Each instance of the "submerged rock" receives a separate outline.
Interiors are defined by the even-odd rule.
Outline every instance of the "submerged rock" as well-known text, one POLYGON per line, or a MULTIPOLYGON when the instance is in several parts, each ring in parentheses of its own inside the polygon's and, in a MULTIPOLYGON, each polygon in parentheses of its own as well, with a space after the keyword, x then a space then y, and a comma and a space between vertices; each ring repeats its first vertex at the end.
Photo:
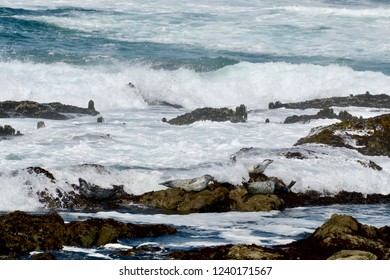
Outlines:
POLYGON ((33 251, 42 251, 59 250, 66 246, 90 247, 103 245, 109 243, 116 242, 120 238, 132 238, 155 237, 163 235, 176 233, 176 229, 170 226, 161 224, 151 225, 144 225, 118 222, 112 219, 91 219, 84 221, 77 221, 68 223, 64 223, 63 219, 56 213, 52 213, 41 215, 32 215, 19 211, 0 216, 0 255, 15 257, 19 257, 27 254, 33 251))
POLYGON ((74 117, 71 115, 97 115, 100 113, 90 108, 82 108, 75 106, 69 105, 65 105, 58 102, 50 103, 40 103, 32 101, 4 101, 0 103, 0 118, 16 118, 20 117, 37 118, 47 119, 62 120, 68 119, 74 117))
POLYGON ((343 121, 339 123, 314 129, 310 132, 309 136, 300 139, 295 145, 301 145, 309 143, 324 144, 336 147, 343 147, 356 150, 365 155, 376 156, 390 156, 390 114, 385 114, 376 117, 349 121, 343 121))
POLYGON ((390 96, 385 94, 371 95, 368 91, 364 94, 359 95, 344 97, 336 97, 317 99, 302 102, 290 103, 282 103, 278 101, 274 103, 273 102, 269 103, 269 109, 285 108, 290 109, 304 109, 315 108, 320 109, 332 107, 347 107, 351 106, 362 107, 385 108, 390 108, 390 96))
POLYGON ((187 125, 193 123, 197 121, 211 121, 222 122, 229 121, 234 123, 241 122, 246 122, 247 118, 247 111, 245 105, 241 105, 235 108, 237 109, 234 112, 232 109, 224 108, 208 108, 210 107, 203 108, 199 108, 189 113, 182 115, 170 120, 165 121, 172 125, 187 125))

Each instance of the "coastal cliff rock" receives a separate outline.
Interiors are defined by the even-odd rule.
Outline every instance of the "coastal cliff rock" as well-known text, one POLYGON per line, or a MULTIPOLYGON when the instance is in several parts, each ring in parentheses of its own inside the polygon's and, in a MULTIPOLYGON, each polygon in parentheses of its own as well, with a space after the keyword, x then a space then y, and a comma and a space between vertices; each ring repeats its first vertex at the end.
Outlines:
POLYGON ((242 260, 255 259, 293 259, 310 260, 343 259, 388 260, 390 257, 390 244, 388 236, 388 227, 379 229, 372 226, 365 225, 360 223, 351 216, 335 214, 313 233, 304 239, 285 245, 270 247, 263 247, 256 245, 226 245, 214 247, 184 251, 177 250, 169 255, 176 259, 194 259, 217 260, 238 259, 242 260))
POLYGON ((72 246, 87 247, 100 246, 111 242, 115 242, 120 238, 156 237, 163 235, 176 233, 176 229, 170 226, 161 224, 153 225, 143 225, 119 222, 111 219, 92 219, 67 223, 56 213, 52 213, 41 215, 32 215, 19 211, 0 216, 0 255, 17 258, 34 251, 60 250, 64 246, 72 246))
POLYGON ((332 107, 347 107, 352 106, 361 107, 384 108, 390 108, 390 96, 386 94, 372 95, 368 92, 364 94, 358 95, 351 95, 347 97, 336 97, 317 99, 302 102, 290 103, 281 103, 280 101, 274 102, 269 103, 269 109, 285 108, 288 109, 304 109, 315 108, 320 109, 332 107))
POLYGON ((295 145, 301 145, 309 143, 324 144, 336 147, 345 147, 350 149, 354 149, 365 155, 376 156, 390 156, 390 114, 385 114, 373 118, 345 121, 335 124, 323 127, 312 129, 311 133, 306 137, 299 140, 295 145))
POLYGON ((193 111, 177 117, 168 121, 164 119, 162 120, 172 125, 187 125, 199 121, 205 121, 210 120, 208 121, 222 122, 229 121, 233 123, 244 122, 247 120, 247 110, 244 104, 239 106, 235 108, 237 109, 234 112, 232 109, 224 108, 208 108, 210 107, 196 109, 193 111))
POLYGON ((89 108, 82 108, 75 106, 69 105, 65 105, 58 102, 50 103, 40 103, 32 101, 4 101, 0 103, 0 118, 18 118, 22 117, 33 118, 40 118, 44 119, 63 120, 68 119, 74 117, 75 114, 76 116, 83 115, 92 115, 94 116, 100 114, 94 108, 94 106, 91 106, 91 102, 89 102, 89 108))

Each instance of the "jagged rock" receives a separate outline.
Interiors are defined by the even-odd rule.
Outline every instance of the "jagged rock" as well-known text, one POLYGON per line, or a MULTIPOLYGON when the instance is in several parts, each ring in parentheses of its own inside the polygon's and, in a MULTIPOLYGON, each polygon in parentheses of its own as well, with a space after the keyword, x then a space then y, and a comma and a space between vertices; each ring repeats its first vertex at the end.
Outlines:
POLYGON ((82 108, 74 106, 69 105, 65 105, 58 102, 50 103, 39 103, 31 101, 4 101, 0 103, 0 117, 5 118, 15 118, 19 117, 38 118, 59 120, 63 120, 68 119, 74 117, 73 115, 98 115, 100 112, 86 108, 82 108))
POLYGON ((382 155, 386 156, 390 156, 390 114, 385 114, 372 118, 355 120, 351 121, 343 121, 339 123, 319 128, 313 129, 308 136, 300 139, 295 145, 301 145, 309 143, 324 144, 337 147, 345 147, 350 149, 354 149, 365 155, 378 156, 382 155))
POLYGON ((286 124, 288 124, 300 122, 305 123, 315 119, 338 119, 343 121, 344 120, 357 120, 358 118, 353 116, 346 111, 340 111, 338 115, 334 113, 333 109, 327 107, 323 109, 322 109, 315 115, 299 115, 301 116, 295 115, 286 118, 284 122, 286 124))
POLYGON ((97 118, 97 123, 104 123, 105 122, 103 117, 101 116, 97 118))
POLYGON ((0 137, 4 138, 5 139, 9 136, 19 136, 23 135, 19 132, 21 131, 16 131, 12 126, 8 125, 4 125, 4 127, 2 126, 0 126, 0 137))
POLYGON ((332 107, 347 107, 351 106, 362 107, 385 108, 390 108, 390 96, 385 94, 373 95, 366 91, 366 94, 344 97, 336 97, 317 99, 302 102, 290 103, 282 103, 278 101, 274 103, 273 102, 269 103, 269 109, 275 109, 283 107, 289 109, 304 109, 315 108, 320 109, 332 107))
POLYGON ((218 108, 220 109, 205 107, 207 108, 198 108, 191 112, 177 117, 173 119, 166 121, 172 125, 187 125, 193 123, 197 121, 207 121, 207 120, 211 121, 222 122, 229 121, 234 123, 241 122, 245 122, 247 119, 247 111, 245 105, 241 105, 237 107, 235 111, 227 108, 218 108))
POLYGON ((0 255, 4 255, 12 257, 19 257, 33 251, 39 251, 58 250, 65 246, 74 246, 85 247, 100 246, 108 243, 115 242, 120 238, 130 238, 153 237, 176 233, 176 229, 170 226, 161 224, 151 225, 144 225, 118 222, 112 219, 92 219, 67 223, 56 213, 52 213, 41 215, 30 215, 20 211, 16 211, 5 215, 0 216, 0 255))

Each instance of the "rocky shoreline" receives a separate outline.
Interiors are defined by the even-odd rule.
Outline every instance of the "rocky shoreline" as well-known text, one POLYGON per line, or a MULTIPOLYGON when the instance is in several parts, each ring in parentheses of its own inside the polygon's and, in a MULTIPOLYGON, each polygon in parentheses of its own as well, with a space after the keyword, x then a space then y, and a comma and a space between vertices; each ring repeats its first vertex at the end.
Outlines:
MULTIPOLYGON (((285 245, 271 246, 265 247, 252 244, 230 244, 200 249, 184 250, 167 250, 164 256, 165 259, 187 260, 324 260, 346 259, 353 260, 390 260, 390 227, 377 228, 360 223, 351 216, 335 214, 306 238, 285 245)), ((74 246, 84 248, 96 248, 111 243, 117 243, 120 238, 143 238, 177 234, 178 232, 174 227, 162 224, 144 225, 118 222, 112 219, 101 219, 95 218, 67 223, 55 212, 39 215, 33 215, 18 211, 0 216, 0 259, 24 259, 28 256, 32 259, 56 259, 52 251, 60 250, 65 246, 74 246), (40 253, 31 255, 32 252, 40 253)), ((142 246, 136 249, 120 250, 115 254, 131 257, 146 252, 162 251, 162 247, 142 246)))

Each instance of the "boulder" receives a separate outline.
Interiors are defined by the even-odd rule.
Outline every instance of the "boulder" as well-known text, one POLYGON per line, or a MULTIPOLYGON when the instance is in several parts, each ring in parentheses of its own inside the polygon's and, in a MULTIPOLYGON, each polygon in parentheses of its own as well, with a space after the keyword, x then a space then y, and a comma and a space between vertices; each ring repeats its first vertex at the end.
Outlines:
POLYGON ((173 119, 165 121, 172 125, 187 125, 199 121, 207 121, 224 122, 229 121, 234 123, 241 122, 245 122, 247 119, 247 111, 245 105, 241 105, 235 108, 237 109, 234 112, 232 109, 224 108, 208 108, 210 107, 196 109, 193 111, 177 117, 173 119))
POLYGON ((357 250, 341 250, 328 258, 327 260, 376 260, 377 258, 375 255, 369 252, 357 250))
POLYGON ((366 119, 361 119, 349 121, 343 121, 339 123, 323 127, 312 129, 311 133, 306 137, 299 139, 295 145, 301 145, 309 143, 324 144, 336 147, 343 147, 356 150, 365 155, 374 156, 390 156, 390 114, 386 114, 375 117, 366 119))

